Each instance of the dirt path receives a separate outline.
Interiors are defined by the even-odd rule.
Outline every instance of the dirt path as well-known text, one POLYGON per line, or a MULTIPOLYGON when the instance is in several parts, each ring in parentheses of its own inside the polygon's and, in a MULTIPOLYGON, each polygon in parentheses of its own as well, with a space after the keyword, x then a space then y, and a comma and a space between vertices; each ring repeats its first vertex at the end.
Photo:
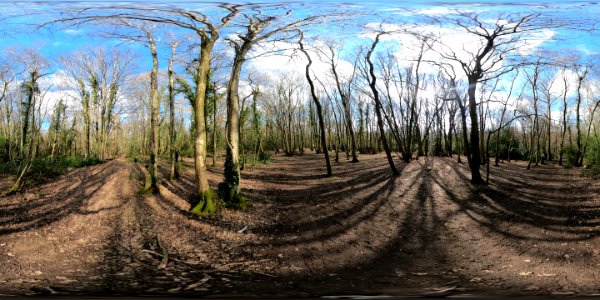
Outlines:
POLYGON ((61 286, 69 286, 70 291, 77 291, 79 285, 83 288, 103 288, 111 279, 108 275, 116 273, 116 266, 111 262, 115 253, 126 246, 118 240, 120 226, 125 220, 128 203, 133 199, 134 191, 128 178, 129 172, 123 162, 114 161, 101 165, 76 171, 54 182, 22 195, 15 195, 4 200, 0 216, 0 256, 5 266, 0 271, 0 276, 5 286, 11 286, 11 292, 16 291, 27 293, 52 293, 59 291, 61 286))
MULTIPOLYGON (((580 176, 580 170, 544 165, 525 172, 522 162, 492 167, 490 186, 475 188, 468 183, 466 166, 448 158, 422 158, 409 164, 398 163, 402 176, 391 177, 385 159, 379 155, 362 155, 359 164, 342 161, 334 165, 335 176, 326 179, 320 155, 308 154, 297 157, 276 156, 271 164, 245 168, 241 181, 254 206, 246 211, 223 210, 215 219, 195 220, 186 213, 194 198, 193 169, 189 161, 184 162, 183 177, 176 181, 163 181, 160 196, 138 194, 145 172, 143 166, 120 160, 78 170, 23 194, 2 198, 0 206, 0 294, 38 295, 45 294, 245 296, 312 296, 346 294, 425 294, 438 295, 470 293, 567 295, 598 293, 600 255, 599 186, 594 180, 580 176), (165 269, 158 269, 164 250, 170 254, 165 269)), ((221 179, 221 167, 209 169, 209 181, 214 188, 221 179)), ((162 168, 163 179, 168 171, 162 168)))

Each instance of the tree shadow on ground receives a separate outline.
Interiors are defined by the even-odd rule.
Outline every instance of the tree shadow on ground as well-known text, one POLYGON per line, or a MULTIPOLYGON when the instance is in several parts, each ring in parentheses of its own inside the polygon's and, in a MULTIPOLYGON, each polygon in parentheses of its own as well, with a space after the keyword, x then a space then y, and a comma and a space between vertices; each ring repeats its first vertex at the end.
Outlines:
MULTIPOLYGON (((510 238, 534 241, 551 241, 556 242, 579 241, 590 239, 600 235, 600 202, 597 196, 600 192, 600 187, 590 179, 582 177, 578 170, 569 170, 556 165, 550 165, 535 167, 528 171, 524 169, 524 165, 512 164, 504 164, 499 167, 492 167, 490 171, 490 185, 479 187, 475 192, 475 196, 466 201, 460 201, 464 211, 475 221, 494 231, 510 238)), ((450 163, 451 167, 458 173, 457 166, 450 163)))
POLYGON ((93 167, 96 171, 89 175, 83 169, 78 172, 78 181, 70 184, 62 182, 73 176, 65 177, 58 181, 45 184, 32 190, 6 197, 0 201, 0 235, 20 232, 50 224, 60 220, 71 214, 91 214, 108 209, 116 209, 117 207, 104 208, 94 211, 86 210, 85 206, 88 200, 111 179, 110 175, 118 171, 122 165, 117 163, 110 162, 93 167), (55 184, 59 186, 63 184, 69 187, 65 189, 54 189, 55 184))

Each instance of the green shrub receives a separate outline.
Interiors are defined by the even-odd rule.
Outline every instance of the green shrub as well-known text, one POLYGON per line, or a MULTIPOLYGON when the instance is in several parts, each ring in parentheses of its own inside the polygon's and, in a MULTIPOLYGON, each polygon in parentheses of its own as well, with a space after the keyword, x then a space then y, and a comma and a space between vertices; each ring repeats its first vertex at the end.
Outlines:
POLYGON ((43 181, 52 177, 62 175, 69 171, 69 169, 79 168, 98 164, 102 162, 99 158, 95 157, 87 158, 87 159, 80 156, 72 156, 68 157, 56 157, 52 158, 46 157, 39 157, 34 159, 29 172, 29 176, 35 181, 43 181))
POLYGON ((577 149, 575 146, 571 145, 566 145, 563 149, 563 166, 567 168, 571 168, 577 165, 577 149))
POLYGON ((259 151, 258 160, 259 162, 265 164, 269 163, 272 161, 272 157, 271 153, 270 153, 266 151, 261 151, 260 153, 259 151))
POLYGON ((600 139, 594 139, 590 139, 588 148, 587 152, 585 156, 585 161, 589 168, 585 171, 589 175, 596 176, 600 175, 600 139))
POLYGON ((9 141, 4 137, 0 136, 0 162, 8 162, 9 160, 8 145, 9 141))

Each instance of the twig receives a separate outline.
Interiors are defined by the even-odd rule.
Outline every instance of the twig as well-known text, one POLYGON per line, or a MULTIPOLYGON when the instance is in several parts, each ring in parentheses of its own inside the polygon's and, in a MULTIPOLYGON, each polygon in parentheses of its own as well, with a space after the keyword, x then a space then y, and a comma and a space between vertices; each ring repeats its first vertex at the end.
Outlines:
POLYGON ((238 231, 238 233, 242 233, 246 231, 248 228, 248 226, 244 226, 241 230, 238 231))
POLYGON ((287 224, 285 224, 280 221, 279 221, 277 217, 274 217, 273 220, 275 221, 279 224, 284 226, 287 224))
POLYGON ((159 237, 158 236, 156 237, 159 247, 160 247, 162 251, 163 257, 158 267, 158 269, 165 269, 167 265, 169 257, 168 249, 166 248, 159 237))
POLYGON ((276 277, 278 276, 274 275, 260 272, 253 272, 253 273, 261 275, 270 277, 274 278, 278 278, 276 277))
POLYGON ((256 263, 265 261, 269 261, 272 259, 263 259, 259 260, 249 261, 241 262, 237 262, 225 264, 222 266, 231 266, 242 265, 256 263))

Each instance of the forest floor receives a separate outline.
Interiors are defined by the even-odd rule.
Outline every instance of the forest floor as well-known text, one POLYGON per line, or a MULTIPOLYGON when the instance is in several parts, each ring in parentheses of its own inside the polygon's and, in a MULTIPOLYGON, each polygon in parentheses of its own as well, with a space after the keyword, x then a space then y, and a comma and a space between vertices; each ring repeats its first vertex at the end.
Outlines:
MULTIPOLYGON (((581 169, 565 169, 554 164, 540 165, 527 172, 523 162, 502 163, 499 167, 491 167, 490 184, 479 188, 469 184, 466 163, 458 164, 455 158, 421 158, 408 164, 397 162, 401 175, 393 178, 383 155, 359 155, 360 163, 350 163, 343 158, 334 165, 334 177, 325 177, 322 156, 313 154, 291 157, 275 156, 272 163, 245 168, 242 173, 242 185, 253 205, 246 211, 223 210, 214 218, 199 220, 189 217, 187 211, 193 198, 193 169, 191 160, 183 161, 183 177, 176 181, 162 180, 160 196, 140 193, 145 171, 144 166, 117 159, 98 165, 79 169, 18 194, 0 198, 0 295, 182 295, 224 297, 309 297, 329 295, 424 295, 439 296, 465 293, 511 295, 592 295, 600 292, 600 184, 595 180, 581 176, 581 169), (165 268, 158 268, 166 251, 168 260, 165 268)), ((208 172, 211 185, 215 188, 222 178, 222 162, 208 172)), ((167 168, 161 168, 162 177, 167 178, 167 168)))

